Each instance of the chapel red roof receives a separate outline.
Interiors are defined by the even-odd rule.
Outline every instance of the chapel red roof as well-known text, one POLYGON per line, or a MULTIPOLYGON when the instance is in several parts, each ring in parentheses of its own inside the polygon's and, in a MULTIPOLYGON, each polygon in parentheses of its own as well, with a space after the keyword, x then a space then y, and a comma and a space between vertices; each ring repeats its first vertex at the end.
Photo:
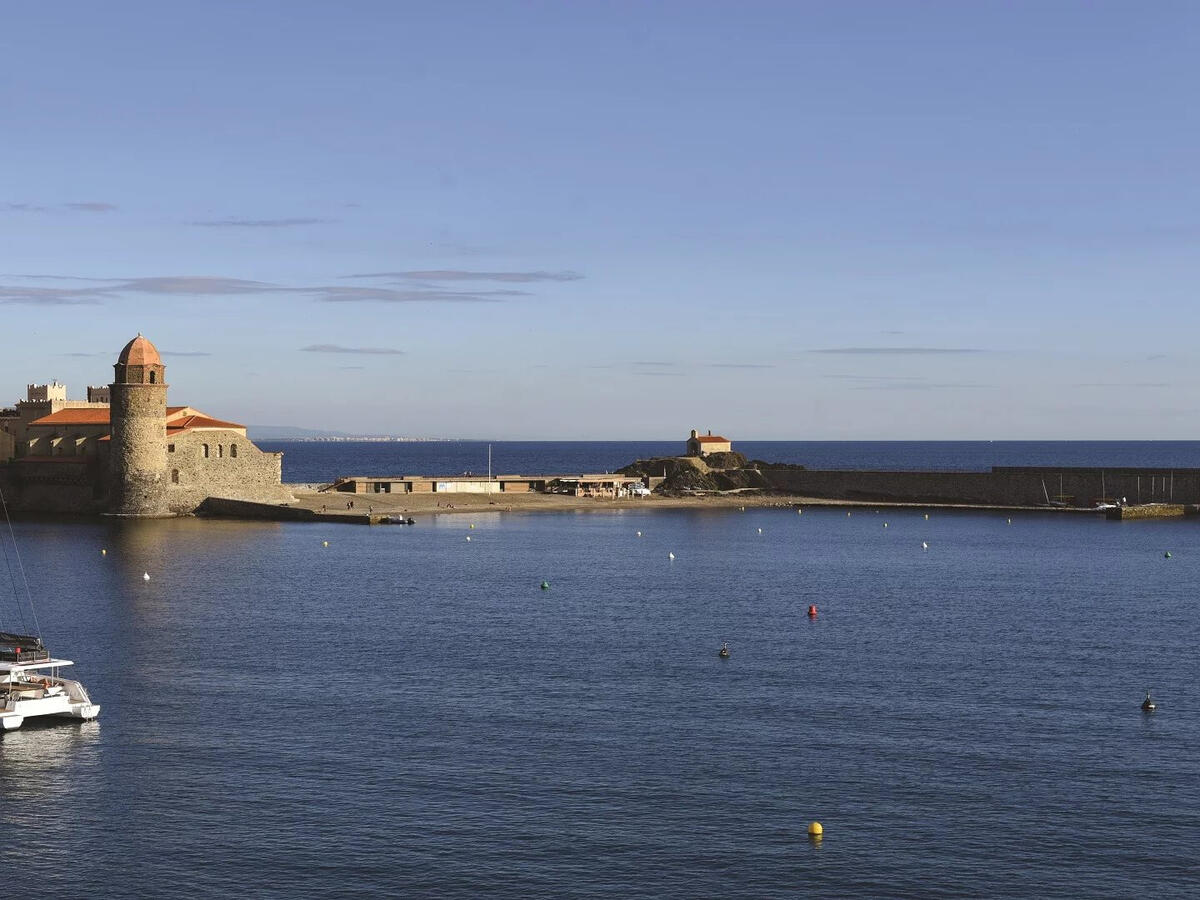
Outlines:
POLYGON ((700 435, 695 438, 695 440, 701 443, 729 443, 728 439, 722 436, 706 435, 700 435))

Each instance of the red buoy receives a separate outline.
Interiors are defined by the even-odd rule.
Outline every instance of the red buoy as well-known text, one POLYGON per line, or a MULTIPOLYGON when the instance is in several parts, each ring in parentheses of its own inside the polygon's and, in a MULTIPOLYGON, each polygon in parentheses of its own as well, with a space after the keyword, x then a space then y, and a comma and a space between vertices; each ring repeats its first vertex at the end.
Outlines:
POLYGON ((814 604, 808 606, 807 614, 809 618, 817 618, 817 606, 814 604))

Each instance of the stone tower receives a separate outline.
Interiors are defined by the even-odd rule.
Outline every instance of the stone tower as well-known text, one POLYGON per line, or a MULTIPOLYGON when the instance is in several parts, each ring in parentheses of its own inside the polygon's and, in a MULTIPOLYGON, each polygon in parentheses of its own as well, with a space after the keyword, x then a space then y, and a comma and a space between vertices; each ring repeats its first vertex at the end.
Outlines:
POLYGON ((117 515, 158 517, 168 513, 166 493, 167 469, 165 368, 155 347, 140 333, 121 350, 115 366, 115 376, 111 387, 110 512, 117 515))

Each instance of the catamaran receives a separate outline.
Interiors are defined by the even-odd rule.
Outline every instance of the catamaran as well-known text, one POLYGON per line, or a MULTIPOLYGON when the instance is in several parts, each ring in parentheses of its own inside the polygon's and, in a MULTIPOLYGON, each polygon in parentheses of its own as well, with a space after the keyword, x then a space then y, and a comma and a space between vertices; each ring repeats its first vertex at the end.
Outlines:
POLYGON ((8 541, 0 540, 0 552, 10 576, 16 609, 23 629, 27 630, 17 580, 19 573, 30 614, 33 620, 35 634, 0 631, 0 732, 18 729, 28 718, 45 716, 82 720, 95 719, 101 708, 92 702, 86 690, 79 681, 62 677, 61 670, 74 664, 71 660, 52 657, 42 641, 33 604, 4 497, 0 492, 0 505, 8 532, 8 541))
POLYGON ((0 730, 8 731, 18 728, 30 717, 49 716, 89 721, 98 715, 100 706, 92 702, 86 690, 79 681, 61 677, 61 669, 74 664, 71 660, 53 658, 37 636, 0 632, 0 730))

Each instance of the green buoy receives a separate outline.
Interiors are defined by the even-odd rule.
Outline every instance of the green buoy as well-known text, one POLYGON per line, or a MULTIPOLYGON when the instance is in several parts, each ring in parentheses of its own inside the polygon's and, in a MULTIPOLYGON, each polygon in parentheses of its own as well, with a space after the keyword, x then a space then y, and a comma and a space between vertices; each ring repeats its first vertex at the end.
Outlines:
POLYGON ((1172 555, 1169 551, 1168 551, 1164 553, 1164 558, 1170 559, 1172 555))
POLYGON ((542 590, 550 590, 550 583, 547 581, 543 581, 540 586, 542 590))

